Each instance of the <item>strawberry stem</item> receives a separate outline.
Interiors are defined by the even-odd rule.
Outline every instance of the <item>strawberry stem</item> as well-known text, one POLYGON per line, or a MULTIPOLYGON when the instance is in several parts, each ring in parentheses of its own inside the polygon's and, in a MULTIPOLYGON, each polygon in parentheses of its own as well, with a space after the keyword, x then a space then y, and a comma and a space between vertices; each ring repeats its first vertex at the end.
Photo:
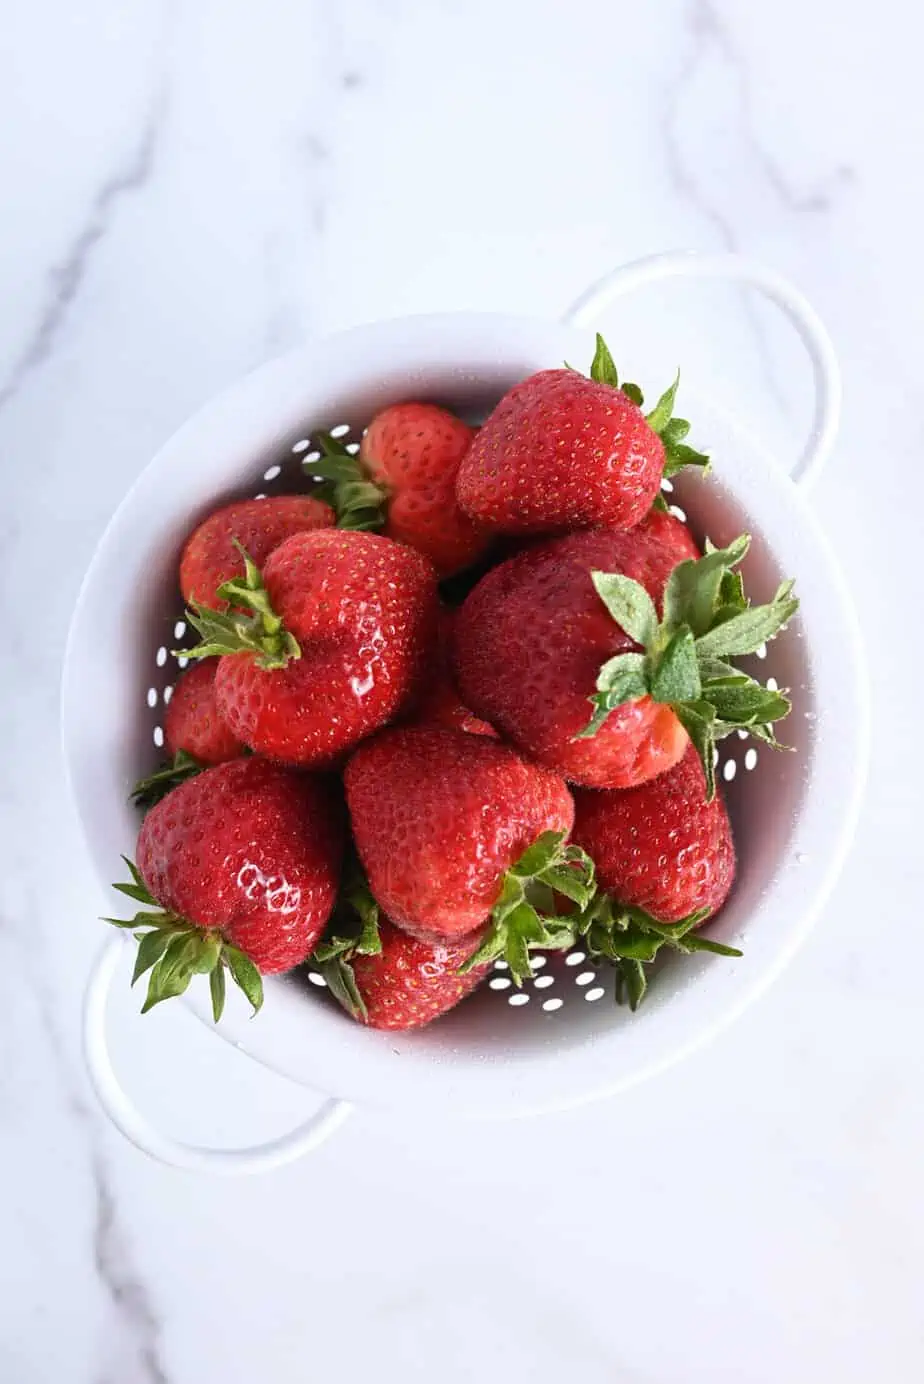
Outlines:
POLYGON ((259 667, 269 670, 285 667, 291 659, 301 658, 300 647, 273 608, 259 569, 236 538, 233 542, 244 562, 244 578, 233 578, 218 587, 217 597, 231 607, 226 611, 221 611, 193 602, 186 618, 202 637, 202 643, 189 649, 174 651, 190 658, 204 658, 242 652, 254 653, 259 667))
POLYGON ((326 432, 319 432, 314 436, 322 455, 318 460, 303 462, 303 468, 310 478, 322 478, 322 483, 314 493, 331 505, 337 515, 337 528, 370 531, 382 529, 385 521, 385 508, 389 492, 386 487, 371 480, 358 456, 350 452, 344 444, 326 432))

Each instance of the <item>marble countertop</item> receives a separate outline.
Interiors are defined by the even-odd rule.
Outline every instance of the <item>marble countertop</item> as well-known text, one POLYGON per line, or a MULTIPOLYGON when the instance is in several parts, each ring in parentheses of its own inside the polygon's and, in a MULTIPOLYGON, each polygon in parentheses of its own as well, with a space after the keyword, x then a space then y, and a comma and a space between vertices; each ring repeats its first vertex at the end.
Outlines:
MULTIPOLYGON (((855 1384, 915 1381, 924 1374, 921 1044, 920 795, 924 758, 911 694, 924 669, 906 604, 923 535, 914 486, 921 464, 918 363, 922 336, 919 54, 922 25, 902 0, 877 5, 591 0, 580 8, 543 0, 344 0, 337 2, 40 0, 7 13, 1 40, 0 411, 3 671, 0 700, 7 737, 0 773, 0 1171, 0 1379, 5 1384, 295 1384, 313 1378, 428 1382, 580 1379, 581 1384, 855 1384), (870 652, 878 739, 858 843, 821 923, 783 981, 712 1048, 614 1102, 539 1121, 476 1127, 358 1115, 315 1157, 267 1177, 234 1183, 167 1170, 143 1158, 102 1120, 83 1075, 78 1036, 81 992, 104 910, 63 786, 57 731, 59 662, 77 587, 106 519, 155 448, 204 398, 252 366, 311 335, 376 316, 471 306, 557 315, 594 275, 635 255, 679 247, 743 249, 793 278, 812 298, 836 338, 846 385, 843 438, 813 497, 847 572, 870 652)), ((302 1118, 306 1093, 240 1059, 179 1006, 139 1020, 127 1002, 113 1019, 119 1069, 147 1108, 178 1134, 205 1142, 249 1141, 302 1118)), ((805 423, 804 367, 782 327, 747 299, 679 287, 634 305, 619 327, 623 342, 669 328, 692 375, 789 456, 805 423)))

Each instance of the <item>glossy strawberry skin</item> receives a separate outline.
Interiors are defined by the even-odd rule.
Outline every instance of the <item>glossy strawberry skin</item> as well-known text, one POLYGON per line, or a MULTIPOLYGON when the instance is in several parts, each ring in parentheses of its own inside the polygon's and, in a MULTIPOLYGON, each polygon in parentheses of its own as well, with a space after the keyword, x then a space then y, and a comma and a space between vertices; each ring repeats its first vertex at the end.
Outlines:
POLYGON ((285 971, 302 962, 322 935, 335 899, 343 846, 342 810, 329 783, 318 777, 298 774, 253 756, 207 769, 175 788, 146 815, 138 838, 137 865, 148 889, 161 905, 202 929, 218 929, 225 940, 242 950, 263 974, 285 971))
POLYGON ((381 536, 361 532, 327 529, 293 536, 273 552, 263 569, 263 579, 274 609, 301 647, 301 656, 280 669, 264 670, 249 652, 222 656, 216 677, 216 694, 222 717, 240 740, 256 751, 283 762, 301 766, 328 766, 357 742, 394 718, 413 697, 424 661, 430 655, 435 638, 438 607, 435 573, 423 555, 381 536))
POLYGON ((626 791, 575 790, 576 818, 573 839, 594 857, 599 885, 623 903, 642 908, 660 921, 675 922, 700 909, 708 909, 711 917, 724 903, 734 882, 735 852, 728 815, 719 787, 713 800, 707 803, 703 772, 697 753, 690 747, 680 762, 657 779, 626 791))
POLYGON ((433 660, 422 680, 421 692, 410 715, 411 724, 458 730, 471 734, 482 735, 497 739, 497 733, 490 724, 474 715, 464 704, 457 689, 452 664, 452 645, 456 610, 443 606, 440 612, 438 637, 433 660))
POLYGON ((490 962, 460 976, 459 969, 477 947, 480 936, 431 943, 414 938, 399 930, 387 919, 381 919, 379 927, 382 950, 377 956, 356 956, 352 962, 356 983, 366 1006, 366 1016, 360 1020, 371 1027, 384 1030, 408 1030, 424 1026, 453 1008, 474 990, 491 968, 490 962))
POLYGON ((487 545, 484 533, 458 506, 455 490, 457 472, 475 431, 448 411, 431 404, 408 402, 390 406, 374 417, 361 442, 359 458, 372 479, 384 485, 389 493, 385 534, 422 552, 431 560, 440 577, 448 576, 475 561, 487 545))
POLYGON ((646 697, 616 709, 592 738, 577 738, 591 717, 590 700, 601 665, 614 655, 639 648, 611 618, 591 583, 591 571, 621 572, 642 584, 658 604, 678 554, 650 534, 599 529, 581 532, 530 548, 490 571, 463 603, 455 626, 455 665, 458 685, 465 703, 533 759, 574 782, 596 787, 631 787, 669 769, 682 755, 689 740, 672 710, 646 697))
POLYGON ((273 550, 293 534, 334 526, 336 517, 330 506, 308 495, 287 495, 235 502, 213 512, 197 527, 186 541, 180 561, 180 588, 186 603, 195 601, 210 607, 222 606, 216 595, 218 587, 227 581, 243 575, 243 562, 233 543, 236 538, 258 566, 262 566, 273 550))
POLYGON ((201 765, 215 765, 238 757, 244 752, 243 747, 220 717, 215 693, 216 659, 209 659, 189 667, 179 675, 164 714, 165 749, 171 757, 181 750, 190 755, 201 765))
POLYGON ((571 370, 547 370, 527 378, 507 393, 483 425, 461 463, 456 488, 460 507, 476 522, 504 533, 551 533, 598 524, 626 530, 641 522, 658 493, 664 466, 664 445, 639 408, 620 390, 588 379, 571 370))
POLYGON ((668 511, 658 508, 652 508, 641 522, 636 531, 640 535, 646 535, 672 553, 674 563, 698 559, 702 554, 687 524, 668 511))
POLYGON ((499 895, 504 873, 544 831, 570 832, 574 809, 568 788, 559 777, 522 759, 516 752, 485 737, 425 726, 389 729, 358 749, 346 767, 344 780, 355 841, 373 893, 392 920, 405 931, 431 941, 469 936, 485 922, 499 895))

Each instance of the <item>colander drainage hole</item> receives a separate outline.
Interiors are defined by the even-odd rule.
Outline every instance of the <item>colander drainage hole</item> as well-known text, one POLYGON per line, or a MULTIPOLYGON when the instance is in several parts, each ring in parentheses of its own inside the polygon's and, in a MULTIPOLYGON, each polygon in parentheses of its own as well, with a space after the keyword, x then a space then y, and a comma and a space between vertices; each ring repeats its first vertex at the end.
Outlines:
POLYGON ((271 481, 277 478, 281 472, 281 466, 277 465, 273 465, 264 472, 264 480, 271 481))
POLYGON ((349 432, 349 424, 343 423, 336 425, 329 430, 332 437, 337 438, 341 438, 349 432))
POLYGON ((305 460, 309 463, 313 463, 320 459, 320 451, 314 450, 307 454, 305 460))
POLYGON ((547 963, 547 958, 542 955, 536 955, 531 958, 533 967, 536 969, 542 969, 547 963))
POLYGON ((779 684, 775 677, 771 676, 766 679, 766 687, 770 690, 776 691, 779 690, 779 684))
POLYGON ((513 983, 508 977, 495 977, 489 981, 489 988, 499 991, 509 989, 513 983))
POLYGON ((186 622, 182 620, 178 620, 175 624, 173 633, 176 640, 180 640, 185 635, 187 627, 186 622))
POLYGON ((508 1002, 512 1007, 519 1007, 529 1003, 530 996, 524 992, 519 992, 509 997, 508 1002))
POLYGON ((753 770, 756 766, 758 761, 758 752, 754 747, 748 749, 745 755, 744 764, 745 769, 749 771, 753 770))
POLYGON ((152 687, 147 690, 147 703, 150 708, 154 708, 156 706, 158 699, 158 694, 156 688, 152 687))
POLYGON ((736 762, 732 759, 728 759, 723 766, 723 777, 726 782, 730 782, 734 780, 737 770, 736 762))
POLYGON ((187 656, 181 654, 177 656, 177 664, 180 669, 184 669, 187 667, 189 660, 187 656))
POLYGON ((156 726, 153 731, 153 741, 156 747, 162 748, 164 743, 164 733, 162 727, 156 726))
POLYGON ((304 438, 295 442, 292 447, 291 450, 293 454, 299 454, 307 450, 310 446, 310 439, 304 438))
POLYGON ((559 998, 551 998, 544 1001, 542 1005, 543 1010, 549 1012, 554 1011, 562 1007, 563 1003, 563 1000, 559 998))
POLYGON ((155 660, 158 667, 163 667, 166 663, 168 654, 166 647, 162 646, 157 651, 155 660))
POLYGON ((550 975, 544 975, 537 977, 534 983, 536 989, 540 989, 547 988, 554 984, 554 976, 550 975))
POLYGON ((602 998, 605 993, 604 987, 594 987, 594 988, 586 991, 584 997, 588 1002, 594 1002, 602 998))
POLYGON ((668 479, 662 479, 661 484, 661 490, 667 493, 673 492, 674 487, 672 481, 668 479))
POLYGON ((495 963, 495 969, 499 971, 506 971, 508 968, 508 963, 503 960, 497 960, 495 963))
POLYGON ((165 705, 169 704, 172 697, 174 688, 172 684, 167 684, 163 690, 163 701, 165 705))
POLYGON ((765 659, 767 656, 767 647, 765 643, 759 646, 756 650, 756 656, 760 659, 765 659))
POLYGON ((595 971, 584 971, 575 978, 575 984, 582 987, 591 983, 595 978, 595 971))
POLYGON ((676 505, 671 505, 669 508, 670 513, 680 520, 685 522, 687 518, 686 512, 680 507, 676 505))
POLYGON ((575 966, 581 964, 586 958, 586 954, 580 951, 572 951, 567 956, 564 963, 569 966, 575 966))
POLYGON ((308 978, 311 983, 319 987, 326 987, 326 982, 323 976, 316 972, 309 972, 308 978))
POLYGON ((254 496, 254 499, 261 500, 267 498, 266 493, 264 492, 260 492, 254 496))
POLYGON ((360 449, 360 444, 356 442, 346 444, 346 450, 352 455, 356 455, 360 449))

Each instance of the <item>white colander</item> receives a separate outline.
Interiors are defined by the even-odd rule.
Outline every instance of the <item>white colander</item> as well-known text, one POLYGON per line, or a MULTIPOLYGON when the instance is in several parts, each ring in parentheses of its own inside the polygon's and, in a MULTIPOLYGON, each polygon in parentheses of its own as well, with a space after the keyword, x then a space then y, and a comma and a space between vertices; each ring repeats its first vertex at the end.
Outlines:
MULTIPOLYGON (((89 982, 85 1015, 86 1059, 98 1096, 111 1119, 137 1146, 168 1163, 223 1172, 249 1172, 283 1163, 320 1144, 358 1103, 457 1116, 507 1117, 563 1108, 620 1091, 693 1049, 743 1010, 774 978, 806 933, 840 868, 852 834, 866 763, 868 730, 862 655, 848 596, 822 533, 797 485, 823 464, 834 438, 839 403, 837 370, 829 340, 814 313, 798 293, 774 275, 734 257, 673 255, 628 265, 594 287, 560 324, 483 313, 424 316, 361 327, 301 349, 260 369, 204 408, 155 457, 120 507, 99 545, 81 590, 67 645, 63 691, 63 747, 79 815, 101 883, 120 877, 120 853, 133 857, 138 821, 127 792, 160 758, 162 712, 178 668, 169 650, 186 639, 176 577, 179 550, 192 525, 222 500, 297 486, 313 430, 343 425, 355 439, 376 411, 397 399, 433 399, 469 416, 483 415, 514 382, 537 369, 590 360, 594 342, 584 323, 616 295, 665 276, 704 276, 737 280, 757 288, 781 307, 807 346, 815 377, 815 416, 809 441, 791 476, 709 400, 685 391, 683 413, 694 421, 696 442, 712 453, 716 472, 707 480, 679 478, 672 499, 686 510, 695 530, 722 545, 746 529, 754 538, 743 569, 752 600, 767 600, 783 577, 797 576, 800 614, 768 650, 759 672, 792 689, 793 709, 784 732, 795 753, 774 752, 733 737, 722 742, 719 772, 726 786, 740 862, 736 887, 712 934, 744 949, 740 961, 701 954, 666 963, 636 1015, 612 1004, 612 977, 598 973, 579 950, 540 963, 536 978, 518 992, 501 966, 473 998, 432 1027, 410 1034, 379 1033, 355 1024, 323 993, 320 977, 273 981, 261 1014, 251 1022, 246 1005, 231 998, 217 1033, 252 1056, 327 1098, 304 1125, 280 1140, 245 1150, 186 1147, 155 1128, 137 1111, 112 1072, 105 1034, 105 999, 115 972, 129 969, 121 935, 107 941, 89 982)), ((664 325, 664 378, 674 373, 669 327, 664 325)), ((205 999, 191 993, 186 1001, 211 1025, 205 999)), ((616 359, 631 361, 630 344, 612 339, 616 359)))

